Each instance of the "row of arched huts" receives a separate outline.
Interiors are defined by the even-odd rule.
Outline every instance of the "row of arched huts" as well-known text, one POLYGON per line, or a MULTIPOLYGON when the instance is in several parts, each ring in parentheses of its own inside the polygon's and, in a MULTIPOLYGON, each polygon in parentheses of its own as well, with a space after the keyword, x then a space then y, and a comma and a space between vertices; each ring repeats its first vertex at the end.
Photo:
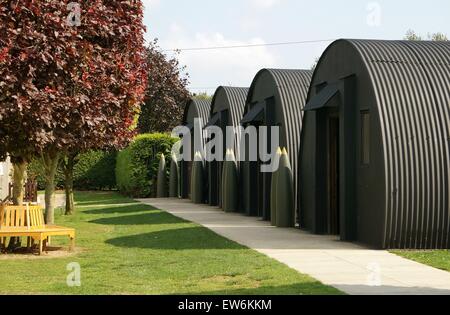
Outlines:
MULTIPOLYGON (((343 241, 357 241, 376 248, 449 248, 450 225, 450 178, 450 42, 424 42, 357 40, 338 40, 330 45, 320 59, 314 71, 300 70, 263 69, 255 77, 249 88, 218 87, 212 102, 193 98, 186 106, 183 125, 193 128, 194 118, 201 118, 204 123, 203 127, 216 126, 224 130, 228 126, 241 127, 280 126, 279 144, 287 153, 292 177, 290 189, 293 193, 282 196, 292 200, 276 209, 289 216, 290 225, 319 234, 339 235, 343 241)), ((236 162, 238 195, 235 211, 274 222, 274 173, 261 172, 262 161, 244 161, 236 162)), ((223 173, 224 162, 205 162, 203 169, 203 202, 213 206, 223 206, 225 195, 223 173)), ((180 167, 180 198, 190 198, 192 162, 184 161, 180 167)), ((239 155, 241 142, 237 140, 233 152, 239 155)))

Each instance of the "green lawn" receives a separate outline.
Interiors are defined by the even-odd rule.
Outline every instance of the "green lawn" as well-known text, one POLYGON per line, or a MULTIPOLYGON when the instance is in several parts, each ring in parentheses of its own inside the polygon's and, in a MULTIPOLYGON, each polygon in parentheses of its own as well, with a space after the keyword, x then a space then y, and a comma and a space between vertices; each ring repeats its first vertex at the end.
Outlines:
POLYGON ((434 250, 432 251, 393 251, 393 253, 408 259, 440 269, 446 271, 450 271, 450 250, 434 250))
MULTIPOLYGON (((267 257, 219 236, 207 229, 113 193, 76 193, 77 213, 74 217, 64 217, 58 210, 56 220, 59 225, 77 228, 77 252, 74 256, 54 258, 45 257, 39 258, 21 257, 12 259, 0 256, 0 294, 183 294, 340 294, 340 292, 267 257), (66 267, 70 262, 78 262, 81 267, 81 287, 67 287, 66 280, 68 273, 66 267)), ((65 238, 55 242, 67 244, 65 238)))

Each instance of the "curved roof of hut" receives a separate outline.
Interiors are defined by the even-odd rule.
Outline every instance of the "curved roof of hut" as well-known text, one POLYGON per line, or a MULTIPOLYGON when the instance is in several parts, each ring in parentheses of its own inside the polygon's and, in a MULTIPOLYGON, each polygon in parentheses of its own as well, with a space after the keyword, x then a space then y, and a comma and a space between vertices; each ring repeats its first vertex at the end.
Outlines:
MULTIPOLYGON (((249 111, 252 104, 252 100, 254 92, 260 78, 265 74, 269 74, 276 88, 276 95, 274 95, 278 100, 279 104, 277 104, 282 114, 282 125, 285 131, 285 135, 288 152, 293 171, 293 174, 297 174, 298 162, 298 154, 300 147, 301 132, 303 116, 303 109, 305 105, 313 71, 309 70, 273 69, 261 69, 255 77, 250 88, 246 102, 245 113, 249 111)), ((295 186, 297 188, 298 180, 296 175, 295 186)))
POLYGON ((246 103, 247 104, 246 109, 247 110, 252 98, 253 93, 259 78, 265 73, 269 73, 277 87, 280 94, 280 99, 283 103, 283 105, 295 104, 299 104, 299 106, 303 107, 306 99, 313 71, 309 70, 287 69, 261 69, 256 75, 253 81, 247 96, 246 103))
POLYGON ((231 122, 232 126, 239 126, 244 113, 245 103, 249 89, 248 88, 236 87, 220 86, 216 91, 213 98, 210 113, 211 117, 214 115, 217 104, 219 93, 223 92, 226 96, 226 106, 229 110, 231 118, 231 122))
POLYGON ((253 94, 259 79, 263 74, 268 73, 273 80, 276 90, 278 98, 281 103, 279 105, 282 111, 282 123, 286 131, 286 139, 291 161, 291 163, 294 163, 299 150, 300 140, 300 135, 302 124, 303 114, 302 109, 304 108, 313 72, 309 70, 272 69, 262 69, 255 77, 249 90, 246 102, 245 113, 249 111, 251 105, 253 94))
MULTIPOLYGON (((327 52, 336 45, 348 45, 354 49, 366 69, 377 107, 381 130, 385 165, 386 197, 386 226, 391 231, 385 231, 385 235, 391 234, 404 214, 421 217, 421 223, 412 220, 413 224, 431 224, 424 213, 417 213, 429 209, 437 209, 435 214, 427 214, 436 217, 434 224, 441 225, 443 231, 449 228, 450 220, 448 215, 449 197, 450 144, 448 140, 450 136, 450 42, 409 41, 348 40, 342 39, 331 44, 318 63, 315 76, 323 61, 327 56, 327 52), (416 207, 409 202, 412 191, 415 195, 414 200, 422 203, 416 207), (394 197, 392 191, 397 191, 394 197)), ((398 239, 404 235, 396 235, 398 239)), ((328 58, 334 58, 332 53, 328 58)), ((435 235, 432 239, 441 237, 435 235)))
POLYGON ((194 105, 195 117, 202 118, 202 128, 206 125, 209 119, 209 115, 211 106, 211 101, 209 100, 192 97, 186 104, 184 111, 182 124, 185 125, 187 124, 188 115, 190 107, 194 105))
MULTIPOLYGON (((245 106, 245 102, 249 89, 240 87, 232 87, 220 86, 216 91, 213 98, 210 113, 210 118, 212 118, 216 112, 220 111, 217 107, 222 105, 222 111, 225 107, 228 111, 231 119, 227 125, 235 127, 240 127, 240 122, 243 117, 244 110, 245 106), (226 102, 224 104, 219 104, 219 97, 221 98, 220 101, 226 102)), ((240 142, 241 130, 238 128, 236 131, 236 137, 234 145, 234 154, 239 161, 240 155, 240 142)))

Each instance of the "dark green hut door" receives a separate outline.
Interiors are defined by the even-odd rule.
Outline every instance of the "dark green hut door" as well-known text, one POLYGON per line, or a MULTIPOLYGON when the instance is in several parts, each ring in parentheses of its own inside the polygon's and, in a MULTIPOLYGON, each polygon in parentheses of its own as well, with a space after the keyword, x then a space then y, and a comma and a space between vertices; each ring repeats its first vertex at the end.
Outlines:
POLYGON ((325 234, 340 235, 342 240, 351 241, 356 239, 357 221, 355 182, 356 149, 355 130, 355 81, 352 75, 336 83, 317 86, 318 93, 311 99, 305 107, 305 111, 315 111, 315 138, 317 150, 315 167, 316 187, 314 217, 314 225, 313 229, 316 233, 325 234))
POLYGON ((192 166, 192 162, 190 161, 186 162, 185 161, 186 169, 186 181, 185 181, 187 196, 188 199, 191 199, 192 196, 191 191, 191 184, 192 166))
MULTIPOLYGON (((246 190, 245 194, 246 204, 246 211, 247 215, 257 217, 262 216, 260 204, 261 204, 261 197, 263 193, 262 185, 263 181, 261 174, 261 162, 258 158, 257 161, 249 161, 245 162, 247 170, 248 176, 245 176, 247 181, 246 184, 246 190)), ((249 148, 249 141, 256 141, 251 139, 246 134, 246 144, 247 142, 246 150, 246 154, 247 158, 251 156, 249 148)), ((259 153, 259 135, 257 135, 257 149, 259 153)), ((259 128, 256 124, 255 128, 259 128)))
POLYGON ((218 198, 218 188, 219 190, 217 175, 218 177, 218 163, 217 161, 213 161, 208 163, 209 168, 208 172, 209 180, 208 179, 209 187, 209 205, 212 206, 218 206, 219 203, 218 198))
POLYGON ((328 131, 329 131, 328 136, 328 212, 327 216, 328 222, 328 234, 335 235, 340 235, 340 218, 339 191, 340 193, 339 184, 339 140, 340 142, 339 133, 339 116, 332 116, 329 118, 328 131))
POLYGON ((227 137, 228 135, 227 130, 227 126, 229 126, 229 110, 224 110, 219 113, 220 118, 216 125, 221 128, 223 136, 223 141, 222 145, 223 157, 222 155, 223 160, 218 162, 217 165, 217 187, 218 203, 219 207, 223 207, 223 198, 222 194, 223 194, 222 188, 223 180, 223 168, 224 164, 223 159, 224 160, 226 156, 227 146, 227 137))

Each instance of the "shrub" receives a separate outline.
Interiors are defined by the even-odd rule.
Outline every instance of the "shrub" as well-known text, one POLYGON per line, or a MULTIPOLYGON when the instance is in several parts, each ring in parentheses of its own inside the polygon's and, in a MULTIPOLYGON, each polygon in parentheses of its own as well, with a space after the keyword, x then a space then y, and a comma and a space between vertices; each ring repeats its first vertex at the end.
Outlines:
MULTIPOLYGON (((179 140, 166 134, 161 134, 146 134, 138 136, 126 149, 118 153, 116 167, 116 177, 117 187, 122 194, 136 198, 140 198, 155 197, 157 188, 156 181, 160 157, 161 153, 165 155, 167 161, 167 165, 170 165, 171 159, 171 152, 172 146, 179 140)), ((167 167, 167 179, 169 175, 169 171, 167 167)))
MULTIPOLYGON (((74 188, 80 190, 97 190, 112 189, 116 188, 115 177, 116 152, 90 151, 79 156, 74 168, 74 188)), ((43 167, 40 159, 35 159, 28 165, 28 176, 36 179, 38 183, 38 189, 41 190, 45 189, 45 180, 43 167)), ((58 167, 55 181, 57 189, 64 189, 64 174, 61 167, 58 167)))
POLYGON ((87 152, 87 153, 80 155, 79 159, 74 168, 74 188, 78 190, 101 190, 108 189, 110 190, 116 187, 115 174, 115 168, 117 152, 91 151, 87 152))

